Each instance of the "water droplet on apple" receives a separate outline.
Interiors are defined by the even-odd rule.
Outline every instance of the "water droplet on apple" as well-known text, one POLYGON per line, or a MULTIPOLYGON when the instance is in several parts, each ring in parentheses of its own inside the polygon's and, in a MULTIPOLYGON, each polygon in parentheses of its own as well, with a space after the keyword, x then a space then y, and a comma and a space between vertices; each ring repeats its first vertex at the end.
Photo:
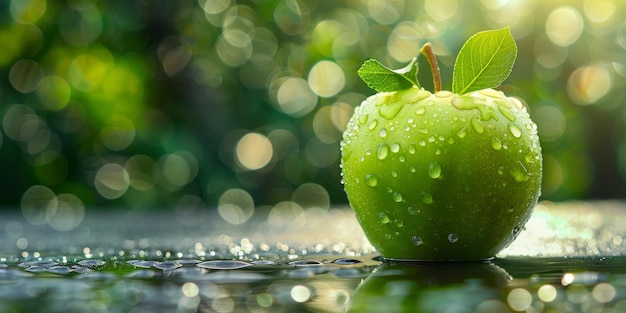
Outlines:
POLYGON ((416 150, 416 149, 415 145, 411 144, 410 144, 408 148, 408 152, 411 154, 415 154, 416 150))
POLYGON ((402 194, 396 191, 394 191, 392 195, 393 201, 398 203, 401 202, 402 202, 403 198, 402 194))
POLYGON ((385 143, 383 143, 379 145, 379 146, 376 154, 378 159, 381 160, 385 159, 387 157, 389 150, 389 148, 387 144, 385 143))
POLYGON ((433 203, 433 199, 431 194, 427 192, 422 192, 420 196, 421 199, 423 203, 427 204, 431 204, 433 203))
POLYGON ((394 153, 398 153, 400 149, 400 147, 399 143, 393 143, 390 147, 391 152, 394 153))
POLYGON ((376 174, 368 174, 366 175, 365 176, 365 181, 368 186, 372 187, 376 187, 378 183, 378 175, 376 174))
POLYGON ((384 212, 380 212, 378 215, 378 219, 381 224, 387 224, 391 221, 389 216, 388 214, 384 212))
POLYGON ((482 122, 479 117, 475 117, 471 119, 471 124, 473 128, 476 132, 480 134, 484 133, 484 126, 482 122))
POLYGON ((400 156, 399 159, 400 162, 403 163, 405 162, 405 157, 404 156, 400 156))
POLYGON ((436 149, 435 151, 435 155, 440 155, 441 154, 441 150, 440 149, 436 149))
POLYGON ((403 223, 402 220, 398 219, 394 220, 394 222, 395 226, 400 228, 403 227, 403 223))
POLYGON ((524 182, 530 179, 530 175, 527 170, 525 166, 520 162, 518 160, 518 164, 511 169, 510 173, 514 179, 518 182, 524 182))
POLYGON ((439 135, 438 138, 439 141, 445 141, 445 136, 441 135, 439 135))
POLYGON ((421 107, 416 110, 416 115, 423 115, 425 112, 425 107, 421 107))
POLYGON ((502 175, 504 172, 504 166, 500 166, 498 169, 498 174, 502 175))
POLYGON ((424 140, 420 140, 419 145, 423 147, 424 146, 426 146, 426 141, 424 140))
POLYGON ((441 174, 441 166, 438 162, 434 161, 429 164, 428 173, 429 176, 434 179, 439 178, 441 174))
POLYGON ((387 130, 383 128, 383 130, 382 128, 379 132, 379 137, 384 138, 387 136, 387 130))
POLYGON ((366 155, 369 156, 370 156, 372 152, 371 151, 369 148, 366 152, 366 155))
POLYGON ((448 241, 452 243, 456 243, 459 239, 458 235, 453 233, 450 233, 447 238, 448 238, 448 241))
POLYGON ((430 136, 428 139, 429 143, 430 141, 431 143, 436 141, 436 138, 434 136, 430 136))
POLYGON ((430 131, 426 128, 420 128, 422 129, 418 129, 418 133, 419 132, 423 134, 428 134, 429 132, 430 131))
POLYGON ((391 234, 387 233, 386 235, 385 233, 385 238, 389 240, 390 239, 392 238, 391 234))
POLYGON ((509 124, 509 130, 512 135, 516 138, 520 138, 522 134, 521 129, 514 124, 509 124))
POLYGON ((494 150, 501 150, 502 148, 502 144, 501 140, 496 137, 495 137, 492 139, 491 146, 494 150))
MULTIPOLYGON (((514 122, 516 121, 516 117, 515 116, 510 110, 510 109, 502 105, 499 105, 498 108, 499 112, 509 120, 509 121, 514 122)), ((502 103, 498 102, 496 103, 500 104, 502 103)), ((503 100, 502 102, 504 102, 503 100)))
POLYGON ((390 105, 388 104, 380 107, 379 111, 380 115, 389 120, 391 120, 396 117, 396 116, 400 111, 404 105, 402 104, 394 104, 390 105))
POLYGON ((367 123, 369 116, 367 113, 362 115, 358 118, 359 124, 363 125, 367 123))
POLYGON ((415 211, 413 207, 408 207, 407 210, 408 214, 411 215, 415 215, 416 212, 415 211))
POLYGON ((457 136, 460 138, 464 138, 466 136, 467 132, 467 131, 466 127, 461 128, 457 133, 457 136))
POLYGON ((410 170, 413 174, 414 173, 416 172, 416 168, 412 166, 411 165, 410 170))
POLYGON ((417 236, 413 236, 412 239, 412 243, 414 246, 418 246, 422 245, 423 241, 422 241, 421 237, 417 236))
POLYGON ((371 130, 375 129, 376 128, 378 124, 378 120, 374 119, 368 124, 368 129, 371 130))
POLYGON ((394 176, 394 178, 398 176, 398 173, 396 171, 392 171, 391 174, 393 178, 394 176))
POLYGON ((452 92, 444 90, 443 90, 435 93, 434 95, 439 98, 446 98, 452 96, 453 94, 452 92))

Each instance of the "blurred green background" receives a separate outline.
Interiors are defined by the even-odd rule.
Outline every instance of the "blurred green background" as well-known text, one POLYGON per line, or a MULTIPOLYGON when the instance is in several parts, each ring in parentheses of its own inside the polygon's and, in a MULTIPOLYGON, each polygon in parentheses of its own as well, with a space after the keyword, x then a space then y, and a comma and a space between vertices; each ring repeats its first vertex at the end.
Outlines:
POLYGON ((73 228, 82 218, 85 208, 172 209, 192 223, 205 208, 217 208, 224 219, 233 224, 244 223, 254 212, 266 212, 276 223, 309 208, 325 210, 332 204, 347 203, 339 175, 339 140, 354 107, 372 93, 355 74, 364 59, 375 58, 392 67, 401 67, 418 54, 421 44, 432 41, 443 72, 444 87, 449 86, 454 58, 463 42, 475 32, 509 25, 520 50, 512 75, 500 89, 525 101, 539 129, 544 155, 545 172, 542 200, 621 198, 626 197, 626 2, 619 0, 540 1, 536 0, 391 0, 183 0, 89 1, 4 0, 0 8, 0 205, 9 209, 20 208, 30 223, 47 223, 60 230, 73 228), (54 216, 70 217, 70 222, 55 224, 54 216))

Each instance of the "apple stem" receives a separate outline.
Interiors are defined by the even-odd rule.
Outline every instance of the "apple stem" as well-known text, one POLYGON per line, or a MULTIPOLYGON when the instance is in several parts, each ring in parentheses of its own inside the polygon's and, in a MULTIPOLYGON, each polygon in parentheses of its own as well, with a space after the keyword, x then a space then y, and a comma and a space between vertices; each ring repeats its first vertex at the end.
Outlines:
POLYGON ((420 51, 426 58, 429 63, 432 72, 433 78, 434 88, 434 92, 442 91, 441 81, 440 70, 437 63, 437 60, 432 48, 432 44, 430 42, 426 42, 422 47, 420 51))

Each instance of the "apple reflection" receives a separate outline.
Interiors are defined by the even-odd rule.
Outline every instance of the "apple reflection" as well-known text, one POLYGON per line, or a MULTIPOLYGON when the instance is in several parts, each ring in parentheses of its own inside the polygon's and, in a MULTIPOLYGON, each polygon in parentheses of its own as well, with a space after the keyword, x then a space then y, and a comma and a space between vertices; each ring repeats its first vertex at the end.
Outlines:
POLYGON ((358 286, 348 307, 347 312, 413 312, 510 312, 508 306, 501 300, 506 297, 503 293, 508 282, 512 279, 505 270, 490 262, 389 262, 383 264, 358 286))

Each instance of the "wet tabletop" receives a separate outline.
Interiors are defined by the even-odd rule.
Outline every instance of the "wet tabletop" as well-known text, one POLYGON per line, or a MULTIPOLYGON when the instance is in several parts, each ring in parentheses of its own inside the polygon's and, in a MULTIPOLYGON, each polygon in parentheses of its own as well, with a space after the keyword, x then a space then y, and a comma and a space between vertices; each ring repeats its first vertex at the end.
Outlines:
POLYGON ((0 312, 445 312, 626 312, 626 243, 622 242, 626 235, 626 203, 615 201, 592 202, 541 203, 517 240, 494 259, 486 262, 390 263, 381 262, 374 248, 369 245, 349 207, 336 207, 329 210, 307 209, 258 210, 249 220, 239 225, 229 224, 218 213, 186 214, 179 212, 122 211, 88 212, 77 227, 63 227, 76 221, 57 221, 32 225, 19 213, 0 213, 0 231, 4 232, 0 240, 0 312))

